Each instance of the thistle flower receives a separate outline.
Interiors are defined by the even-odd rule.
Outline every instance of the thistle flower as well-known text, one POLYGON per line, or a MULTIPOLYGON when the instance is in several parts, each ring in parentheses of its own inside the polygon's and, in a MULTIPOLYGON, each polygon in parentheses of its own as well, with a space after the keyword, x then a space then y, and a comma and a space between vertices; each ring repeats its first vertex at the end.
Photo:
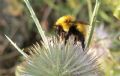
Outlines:
POLYGON ((69 39, 68 43, 65 46, 64 42, 59 42, 57 39, 53 38, 49 40, 49 44, 50 50, 47 50, 44 46, 40 46, 38 43, 31 48, 31 56, 28 57, 25 62, 17 67, 16 72, 17 76, 103 76, 100 74, 102 74, 99 68, 99 63, 97 62, 98 58, 97 55, 93 54, 95 55, 91 54, 94 52, 89 52, 88 49, 83 51, 80 43, 74 44, 74 43, 73 39, 69 39))

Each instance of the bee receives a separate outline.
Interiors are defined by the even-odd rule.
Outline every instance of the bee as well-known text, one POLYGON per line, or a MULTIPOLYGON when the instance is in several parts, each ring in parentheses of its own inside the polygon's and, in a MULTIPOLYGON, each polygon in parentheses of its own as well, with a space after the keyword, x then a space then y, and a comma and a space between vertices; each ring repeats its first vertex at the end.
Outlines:
POLYGON ((66 16, 61 17, 56 21, 55 25, 58 36, 62 38, 63 39, 65 39, 65 44, 71 35, 73 35, 75 37, 75 41, 74 39, 75 43, 77 41, 81 42, 83 50, 85 47, 85 41, 86 33, 87 29, 86 31, 86 26, 87 24, 81 21, 78 21, 75 19, 76 18, 70 15, 68 15, 66 16))

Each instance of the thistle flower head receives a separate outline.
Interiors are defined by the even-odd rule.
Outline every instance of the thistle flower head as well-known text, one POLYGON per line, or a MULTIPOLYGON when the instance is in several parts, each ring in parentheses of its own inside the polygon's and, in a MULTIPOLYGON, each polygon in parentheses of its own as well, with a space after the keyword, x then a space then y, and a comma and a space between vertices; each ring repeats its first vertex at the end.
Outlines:
POLYGON ((74 43, 73 39, 69 39, 66 45, 65 46, 64 42, 60 42, 56 39, 55 38, 51 38, 48 43, 49 43, 50 50, 48 50, 44 47, 44 43, 43 46, 41 46, 39 44, 33 45, 33 47, 31 49, 31 56, 27 59, 26 59, 25 63, 24 63, 17 67, 17 69, 16 73, 21 76, 53 76, 102 76, 99 69, 99 63, 97 61, 98 57, 96 55, 92 55, 92 53, 87 50, 85 50, 83 51, 80 43, 74 44, 74 43))

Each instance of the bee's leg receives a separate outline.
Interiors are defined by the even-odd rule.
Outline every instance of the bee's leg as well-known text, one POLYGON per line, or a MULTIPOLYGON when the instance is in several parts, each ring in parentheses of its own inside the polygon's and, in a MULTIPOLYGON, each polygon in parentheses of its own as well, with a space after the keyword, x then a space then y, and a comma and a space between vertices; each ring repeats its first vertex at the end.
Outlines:
POLYGON ((65 44, 66 44, 68 39, 70 35, 68 33, 65 37, 65 44))
POLYGON ((65 34, 67 32, 61 32, 61 39, 64 40, 65 34))
POLYGON ((80 39, 82 45, 83 51, 85 47, 85 42, 84 44, 85 40, 85 39, 82 35, 79 39, 80 39))
POLYGON ((85 42, 84 44, 85 40, 85 39, 82 33, 79 33, 78 37, 78 41, 80 41, 83 49, 84 51, 85 46, 85 42))
POLYGON ((64 36, 64 32, 65 33, 61 27, 59 26, 57 26, 56 29, 57 37, 59 41, 63 40, 64 36))
POLYGON ((58 41, 60 38, 60 29, 57 27, 56 26, 55 33, 56 34, 58 41))
POLYGON ((77 36, 76 35, 74 41, 76 44, 78 40, 79 42, 79 37, 77 36))
POLYGON ((83 50, 85 49, 85 45, 84 41, 85 40, 81 41, 83 50))
POLYGON ((65 36, 65 43, 66 45, 67 41, 72 33, 70 32, 68 32, 65 36))

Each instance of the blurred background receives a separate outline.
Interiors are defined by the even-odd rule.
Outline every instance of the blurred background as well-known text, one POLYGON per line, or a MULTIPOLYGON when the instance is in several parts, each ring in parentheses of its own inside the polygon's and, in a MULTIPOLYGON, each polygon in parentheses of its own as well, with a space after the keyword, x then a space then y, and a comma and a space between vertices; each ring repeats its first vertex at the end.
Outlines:
MULTIPOLYGON (((9 37, 21 48, 26 49, 23 51, 27 52, 28 50, 27 48, 31 46, 33 44, 37 42, 40 42, 41 39, 38 33, 38 31, 32 19, 28 10, 23 1, 24 0, 0 0, 0 76, 15 76, 15 68, 20 62, 21 64, 22 59, 21 55, 18 52, 8 41, 5 37, 5 34, 9 37)), ((100 8, 97 15, 96 29, 95 30, 93 42, 91 45, 92 46, 96 46, 95 41, 96 43, 96 41, 107 49, 107 56, 109 51, 109 56, 105 60, 102 66, 103 66, 105 73, 106 76, 120 76, 120 29, 120 0, 101 0, 101 3, 100 8)), ((54 34, 54 30, 53 26, 56 20, 60 17, 64 15, 72 15, 76 17, 79 20, 89 23, 90 17, 91 19, 91 14, 94 8, 95 2, 95 0, 29 0, 41 24, 43 28, 46 31, 46 35, 50 36, 50 35, 54 34)), ((101 51, 104 52, 104 50, 101 51)))

